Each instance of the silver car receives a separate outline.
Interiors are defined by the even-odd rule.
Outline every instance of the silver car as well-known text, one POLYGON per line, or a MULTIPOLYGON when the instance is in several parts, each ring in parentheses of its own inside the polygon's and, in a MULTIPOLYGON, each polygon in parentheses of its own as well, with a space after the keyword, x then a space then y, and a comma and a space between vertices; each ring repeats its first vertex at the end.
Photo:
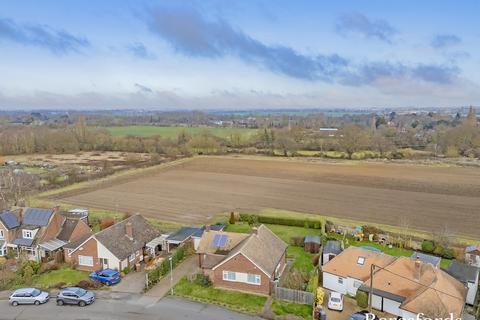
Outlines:
POLYGON ((61 290, 58 294, 56 301, 57 301, 57 305, 61 305, 70 304, 77 305, 83 307, 92 304, 95 300, 95 295, 93 292, 85 290, 81 288, 77 287, 66 288, 61 290))
POLYGON ((30 304, 39 305, 48 302, 50 297, 48 292, 45 292, 35 288, 22 288, 16 290, 9 298, 9 302, 12 306, 16 306, 20 304, 30 304))

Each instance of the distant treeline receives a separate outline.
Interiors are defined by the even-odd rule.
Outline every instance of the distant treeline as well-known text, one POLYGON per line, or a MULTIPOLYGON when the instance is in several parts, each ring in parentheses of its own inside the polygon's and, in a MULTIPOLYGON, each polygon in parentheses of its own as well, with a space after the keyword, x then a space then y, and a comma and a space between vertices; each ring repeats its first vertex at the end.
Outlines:
POLYGON ((191 134, 182 129, 176 137, 151 136, 147 137, 127 136, 114 136, 105 129, 97 126, 88 126, 84 117, 79 117, 75 123, 57 126, 43 125, 0 126, 0 154, 7 155, 41 153, 75 153, 81 151, 116 151, 154 153, 171 155, 208 154, 218 154, 231 152, 260 153, 275 155, 294 156, 305 150, 320 154, 334 151, 342 153, 342 157, 351 158, 358 152, 366 152, 364 157, 402 157, 400 150, 407 148, 425 151, 432 156, 441 156, 454 157, 459 156, 480 157, 480 131, 473 108, 467 117, 432 114, 420 115, 397 115, 393 113, 387 116, 353 117, 351 121, 331 131, 322 131, 317 127, 305 126, 301 121, 278 127, 267 126, 259 129, 256 134, 246 136, 234 131, 225 136, 219 137, 206 130, 196 134, 191 134))

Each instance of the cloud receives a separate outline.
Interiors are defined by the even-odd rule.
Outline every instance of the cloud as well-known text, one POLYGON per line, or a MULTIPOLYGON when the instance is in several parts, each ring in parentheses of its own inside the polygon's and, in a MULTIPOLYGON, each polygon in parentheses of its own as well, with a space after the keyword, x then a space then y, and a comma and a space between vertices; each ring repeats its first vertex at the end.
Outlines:
POLYGON ((360 13, 351 13, 342 15, 337 19, 336 26, 336 30, 340 35, 358 34, 366 38, 376 39, 390 44, 394 35, 397 34, 397 30, 386 21, 387 20, 379 19, 373 20, 360 13))
POLYGON ((0 18, 0 40, 6 40, 11 41, 25 45, 35 46, 47 49, 56 54, 66 54, 70 52, 78 52, 82 49, 90 46, 89 42, 86 38, 73 35, 63 30, 57 30, 47 25, 35 24, 19 24, 10 19, 0 18))
POLYGON ((215 58, 231 55, 236 56, 249 63, 259 65, 273 72, 300 79, 309 80, 322 80, 326 81, 341 73, 348 64, 347 60, 337 55, 323 55, 309 56, 299 53, 291 48, 279 45, 267 45, 253 38, 234 28, 224 20, 207 20, 195 10, 175 8, 164 8, 152 11, 149 23, 150 30, 171 44, 176 51, 189 56, 215 58))
POLYGON ((139 91, 147 93, 152 93, 153 91, 152 89, 148 87, 138 83, 135 83, 134 86, 139 89, 139 91))
MULTIPOLYGON (((234 56, 246 62, 285 76, 310 81, 321 81, 329 83, 339 83, 350 86, 374 85, 378 79, 392 78, 441 84, 450 84, 456 79, 460 71, 457 67, 432 64, 416 64, 386 61, 382 62, 374 61, 362 63, 357 63, 337 54, 323 55, 325 54, 308 55, 302 54, 290 47, 279 45, 269 45, 259 41, 236 29, 223 19, 208 20, 197 11, 187 8, 180 8, 163 8, 149 11, 151 15, 148 23, 151 31, 169 43, 178 53, 192 57, 216 59, 226 56, 234 56)), ((367 36, 374 37, 387 41, 394 31, 387 23, 379 20, 371 21, 365 18, 367 22, 359 23, 363 18, 349 19, 350 24, 342 23, 345 28, 349 25, 349 29, 361 30, 367 36)))
POLYGON ((136 57, 139 58, 148 60, 152 60, 156 59, 156 56, 148 50, 146 46, 142 43, 138 42, 136 42, 127 46, 127 50, 136 57))
POLYGON ((438 49, 442 49, 458 45, 462 42, 461 38, 453 34, 440 34, 435 36, 432 40, 430 44, 433 48, 438 49))

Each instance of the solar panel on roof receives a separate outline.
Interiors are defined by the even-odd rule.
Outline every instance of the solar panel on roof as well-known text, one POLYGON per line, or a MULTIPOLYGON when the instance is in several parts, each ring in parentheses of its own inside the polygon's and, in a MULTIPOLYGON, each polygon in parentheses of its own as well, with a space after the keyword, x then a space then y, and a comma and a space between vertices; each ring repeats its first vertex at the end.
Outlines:
POLYGON ((24 219, 23 217, 23 223, 27 225, 45 226, 49 224, 48 223, 52 214, 53 214, 53 210, 49 209, 29 208, 25 211, 24 219))
POLYGON ((228 239, 227 235, 223 235, 217 234, 214 237, 213 242, 213 246, 218 247, 222 247, 226 245, 228 239))
POLYGON ((11 211, 7 211, 0 214, 0 220, 5 224, 5 228, 6 227, 9 229, 15 228, 19 226, 19 223, 17 218, 14 213, 10 212, 11 211))

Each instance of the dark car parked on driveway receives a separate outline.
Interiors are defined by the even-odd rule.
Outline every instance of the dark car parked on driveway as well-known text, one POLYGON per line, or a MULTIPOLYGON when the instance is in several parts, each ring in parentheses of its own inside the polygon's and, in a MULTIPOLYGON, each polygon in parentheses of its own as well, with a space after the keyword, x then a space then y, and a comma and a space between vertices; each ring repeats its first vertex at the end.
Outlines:
POLYGON ((92 272, 90 275, 90 279, 98 281, 108 286, 119 283, 121 281, 120 274, 118 271, 110 269, 99 270, 101 271, 92 272))
POLYGON ((362 310, 353 314, 349 317, 349 320, 379 320, 379 318, 374 314, 366 310, 362 310))
POLYGON ((83 307, 92 304, 95 300, 95 295, 93 292, 85 290, 81 288, 77 287, 71 287, 60 290, 56 299, 57 305, 61 305, 68 304, 77 305, 83 307))

